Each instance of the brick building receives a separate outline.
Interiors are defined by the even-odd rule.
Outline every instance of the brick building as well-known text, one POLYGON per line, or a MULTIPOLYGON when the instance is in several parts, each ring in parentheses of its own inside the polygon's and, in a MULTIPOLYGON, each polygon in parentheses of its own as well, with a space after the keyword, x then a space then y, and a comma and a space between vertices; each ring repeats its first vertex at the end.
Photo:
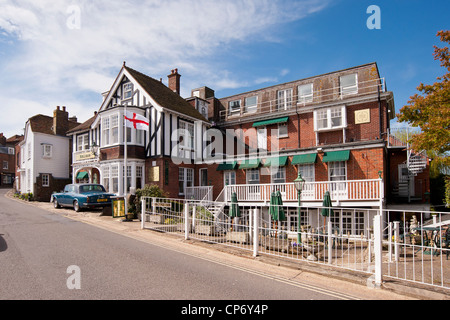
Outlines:
POLYGON ((111 192, 119 194, 128 193, 147 184, 157 184, 172 198, 204 199, 229 201, 232 192, 236 192, 241 206, 263 205, 269 203, 272 190, 280 190, 288 213, 287 228, 296 223, 298 201, 293 182, 300 173, 307 182, 301 195, 302 209, 320 206, 326 191, 330 191, 333 206, 343 208, 359 208, 335 217, 334 223, 345 224, 351 233, 359 234, 370 217, 361 208, 377 208, 395 202, 401 203, 415 201, 423 203, 429 189, 428 170, 428 159, 420 153, 413 152, 390 128, 390 121, 395 117, 394 95, 388 90, 375 62, 364 65, 242 93, 218 99, 213 90, 205 86, 191 91, 191 97, 184 99, 179 96, 181 74, 175 68, 168 76, 168 85, 123 65, 110 90, 103 94, 104 100, 98 111, 88 121, 68 131, 73 143, 73 182, 100 182, 111 192), (124 127, 125 109, 145 117, 150 124, 148 132, 124 127), (125 169, 125 136, 127 140, 127 166, 125 169), (411 186, 421 180, 420 188, 411 186))

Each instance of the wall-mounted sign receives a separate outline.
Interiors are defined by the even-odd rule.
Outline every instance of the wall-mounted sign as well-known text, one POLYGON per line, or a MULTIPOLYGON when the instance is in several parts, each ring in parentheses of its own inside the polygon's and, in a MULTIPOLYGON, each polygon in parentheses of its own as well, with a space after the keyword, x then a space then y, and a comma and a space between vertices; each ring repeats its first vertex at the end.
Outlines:
POLYGON ((370 109, 362 109, 364 110, 359 110, 355 111, 355 124, 370 123, 370 109))
POLYGON ((96 158, 96 155, 91 151, 85 151, 87 152, 77 153, 75 155, 75 161, 79 161, 88 160, 96 158))

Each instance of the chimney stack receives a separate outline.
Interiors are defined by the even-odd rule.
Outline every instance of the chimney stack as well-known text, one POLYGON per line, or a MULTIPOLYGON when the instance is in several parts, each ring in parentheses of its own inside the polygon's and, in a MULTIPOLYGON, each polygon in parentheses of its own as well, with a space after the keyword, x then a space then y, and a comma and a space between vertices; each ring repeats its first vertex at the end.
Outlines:
POLYGON ((171 70, 171 74, 169 75, 168 76, 168 88, 175 92, 179 95, 180 93, 180 79, 181 75, 178 73, 178 69, 173 69, 175 70, 171 70))
POLYGON ((56 135, 65 135, 69 128, 69 115, 67 111, 65 106, 62 107, 62 110, 60 110, 60 106, 57 106, 56 110, 54 110, 53 115, 53 133, 56 135))

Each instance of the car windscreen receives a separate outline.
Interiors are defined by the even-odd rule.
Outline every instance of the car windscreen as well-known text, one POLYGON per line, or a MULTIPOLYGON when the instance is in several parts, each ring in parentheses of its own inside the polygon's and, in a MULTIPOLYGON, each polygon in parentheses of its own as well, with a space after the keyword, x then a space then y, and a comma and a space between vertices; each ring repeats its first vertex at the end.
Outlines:
POLYGON ((82 185, 84 186, 80 186, 80 193, 85 193, 95 191, 105 192, 105 190, 103 186, 99 185, 82 185))

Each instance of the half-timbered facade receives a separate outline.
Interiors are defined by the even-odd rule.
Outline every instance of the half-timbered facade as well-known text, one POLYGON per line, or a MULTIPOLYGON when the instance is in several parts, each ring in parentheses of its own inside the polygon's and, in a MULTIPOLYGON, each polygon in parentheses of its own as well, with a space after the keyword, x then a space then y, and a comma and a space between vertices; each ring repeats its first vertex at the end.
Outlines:
POLYGON ((186 188, 199 183, 194 174, 195 162, 201 155, 203 149, 202 134, 210 124, 195 108, 179 95, 180 75, 175 68, 168 76, 169 87, 159 81, 130 68, 124 64, 110 90, 103 94, 103 102, 99 110, 87 121, 69 132, 73 139, 73 182, 97 182, 103 184, 108 191, 118 194, 128 193, 147 184, 157 184, 172 197, 184 197, 186 188), (124 117, 126 111, 138 114, 149 120, 149 130, 142 130, 126 127, 124 117), (127 152, 123 152, 126 138, 127 152))

